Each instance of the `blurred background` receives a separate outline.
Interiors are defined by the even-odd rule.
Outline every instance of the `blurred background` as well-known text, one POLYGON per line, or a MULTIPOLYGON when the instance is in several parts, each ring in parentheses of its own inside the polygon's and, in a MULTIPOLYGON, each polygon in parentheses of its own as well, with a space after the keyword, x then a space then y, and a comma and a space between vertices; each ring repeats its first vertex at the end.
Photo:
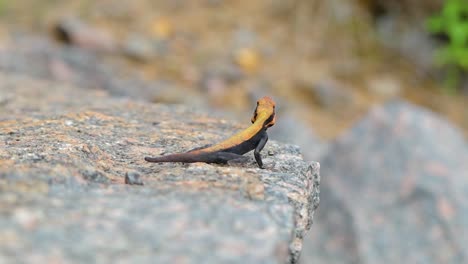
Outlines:
POLYGON ((255 1, 197 0, 150 1, 82 0, 67 1, 47 0, 0 0, 0 71, 72 83, 84 89, 101 89, 113 95, 158 103, 182 103, 210 111, 223 118, 237 120, 247 125, 256 99, 265 95, 272 95, 278 103, 277 125, 271 129, 270 138, 300 146, 306 159, 320 161, 322 165, 322 202, 303 250, 302 263, 341 263, 411 262, 418 263, 461 263, 466 259, 468 236, 468 149, 466 142, 468 123, 468 3, 464 0, 328 0, 259 0, 255 1))

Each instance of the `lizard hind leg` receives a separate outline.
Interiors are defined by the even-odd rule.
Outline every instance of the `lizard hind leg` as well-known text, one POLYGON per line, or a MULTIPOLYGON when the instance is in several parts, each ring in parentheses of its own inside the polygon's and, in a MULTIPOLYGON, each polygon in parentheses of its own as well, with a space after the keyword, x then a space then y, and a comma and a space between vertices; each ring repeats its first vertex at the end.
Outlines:
POLYGON ((216 153, 211 153, 209 159, 211 163, 226 164, 230 161, 235 160, 248 159, 248 158, 242 155, 229 152, 214 152, 216 153))

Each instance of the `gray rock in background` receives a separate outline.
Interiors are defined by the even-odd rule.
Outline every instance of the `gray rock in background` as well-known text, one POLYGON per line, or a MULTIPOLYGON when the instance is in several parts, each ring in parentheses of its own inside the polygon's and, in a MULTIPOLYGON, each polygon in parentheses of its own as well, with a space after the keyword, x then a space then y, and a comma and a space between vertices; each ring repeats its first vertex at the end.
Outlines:
POLYGON ((203 105, 203 99, 193 93, 175 93, 176 84, 170 81, 159 80, 150 82, 140 77, 138 73, 116 63, 106 63, 106 56, 91 49, 87 50, 77 47, 57 44, 43 37, 34 37, 17 34, 11 37, 11 41, 4 43, 0 50, 0 71, 15 74, 22 74, 36 78, 57 81, 72 84, 83 89, 99 89, 104 90, 113 96, 124 97, 142 101, 157 102, 180 103, 189 102, 193 105, 203 105))
POLYGON ((360 122, 330 146, 329 151, 321 161, 322 167, 326 173, 322 186, 322 202, 320 212, 315 222, 314 230, 307 237, 301 263, 463 263, 467 261, 468 227, 468 148, 462 133, 445 120, 431 112, 403 102, 396 101, 374 109, 360 122))
POLYGON ((56 39, 68 44, 76 46, 81 48, 99 52, 113 52, 117 51, 117 42, 110 33, 87 24, 78 18, 69 16, 57 21, 53 28, 56 39))
POLYGON ((313 214, 319 203, 319 163, 304 163, 298 147, 270 141, 262 153, 267 170, 259 170, 252 156, 248 163, 228 166, 197 163, 184 165, 179 163, 157 164, 145 162, 143 157, 162 153, 179 152, 220 140, 250 124, 248 117, 244 127, 201 114, 185 106, 151 104, 120 98, 111 98, 103 90, 83 89, 77 87, 19 76, 0 74, 0 153, 0 263, 20 262, 105 263, 113 262, 141 263, 296 263, 302 248, 302 240, 312 223, 313 214), (125 185, 125 175, 138 174, 145 185, 125 185))
POLYGON ((327 144, 321 140, 318 136, 314 134, 313 129, 307 125, 304 121, 297 118, 292 114, 287 112, 285 113, 279 113, 278 115, 282 120, 276 124, 269 134, 269 138, 277 140, 281 142, 286 142, 298 145, 301 147, 301 151, 304 156, 305 160, 311 160, 318 159, 326 150, 327 144))

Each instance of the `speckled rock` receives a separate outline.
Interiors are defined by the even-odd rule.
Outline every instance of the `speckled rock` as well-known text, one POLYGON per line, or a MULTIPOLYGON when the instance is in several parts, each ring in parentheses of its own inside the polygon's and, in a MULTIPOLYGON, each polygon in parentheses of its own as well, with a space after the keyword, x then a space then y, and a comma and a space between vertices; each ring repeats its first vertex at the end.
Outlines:
POLYGON ((152 104, 111 97, 101 90, 84 89, 25 77, 0 74, 0 262, 123 263, 198 263, 294 263, 298 261, 304 235, 311 226, 313 214, 319 203, 319 163, 304 163, 298 147, 269 142, 263 152, 266 170, 259 169, 251 156, 246 164, 222 165, 198 163, 188 164, 174 163, 162 164, 146 163, 142 157, 163 153, 178 152, 217 141, 248 125, 248 117, 245 125, 238 125, 203 114, 185 106, 152 104), (144 185, 125 185, 125 176, 138 174, 144 185))
POLYGON ((321 161, 322 167, 327 173, 322 190, 323 195, 320 213, 303 249, 303 263, 409 263, 467 263, 468 225, 468 147, 461 131, 454 127, 446 120, 429 111, 401 101, 394 101, 374 109, 361 121, 329 147, 329 151, 321 161))

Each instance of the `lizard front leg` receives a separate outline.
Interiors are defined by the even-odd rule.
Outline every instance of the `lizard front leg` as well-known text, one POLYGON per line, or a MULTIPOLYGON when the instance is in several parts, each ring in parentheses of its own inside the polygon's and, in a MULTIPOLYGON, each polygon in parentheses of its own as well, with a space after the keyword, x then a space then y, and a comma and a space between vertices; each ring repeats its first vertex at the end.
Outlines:
POLYGON ((262 159, 260 153, 263 149, 268 140, 268 136, 266 132, 262 135, 262 136, 257 145, 254 151, 254 156, 256 161, 258 165, 261 169, 264 169, 262 159))

